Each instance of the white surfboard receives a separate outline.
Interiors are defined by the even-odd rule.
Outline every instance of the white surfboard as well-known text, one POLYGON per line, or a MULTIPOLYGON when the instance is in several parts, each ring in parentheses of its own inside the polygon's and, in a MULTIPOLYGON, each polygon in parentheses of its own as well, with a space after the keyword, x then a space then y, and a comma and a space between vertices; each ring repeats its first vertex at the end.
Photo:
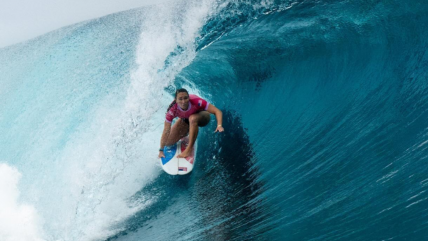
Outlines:
POLYGON ((160 158, 161 165, 165 172, 171 175, 184 175, 190 173, 193 169, 195 161, 196 147, 196 142, 191 154, 191 155, 185 158, 176 158, 181 152, 185 150, 189 142, 188 135, 179 141, 175 144, 171 146, 164 146, 164 152, 165 158, 160 158))

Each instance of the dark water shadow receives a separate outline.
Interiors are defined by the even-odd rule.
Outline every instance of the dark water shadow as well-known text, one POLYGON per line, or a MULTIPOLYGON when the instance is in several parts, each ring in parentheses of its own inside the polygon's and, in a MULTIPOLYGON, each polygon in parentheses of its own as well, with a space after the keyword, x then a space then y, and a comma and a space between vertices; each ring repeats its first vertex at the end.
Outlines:
POLYGON ((194 240, 262 240, 256 238, 259 231, 264 231, 253 228, 263 221, 263 202, 257 198, 263 191, 263 184, 258 180, 259 173, 258 169, 254 165, 256 161, 253 149, 246 131, 243 127, 242 121, 239 115, 234 112, 225 110, 223 114, 225 132, 212 134, 217 122, 213 121, 211 126, 201 136, 204 141, 199 143, 199 148, 204 151, 198 151, 198 157, 200 161, 198 173, 203 173, 193 185, 191 191, 194 198, 197 202, 196 208, 201 215, 198 224, 200 228, 193 235, 194 240))

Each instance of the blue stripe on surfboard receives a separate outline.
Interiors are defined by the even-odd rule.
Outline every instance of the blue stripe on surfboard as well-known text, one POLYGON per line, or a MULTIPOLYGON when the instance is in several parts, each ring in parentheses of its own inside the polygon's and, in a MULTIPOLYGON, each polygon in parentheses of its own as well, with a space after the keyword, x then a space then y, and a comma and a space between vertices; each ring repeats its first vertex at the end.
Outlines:
POLYGON ((175 155, 177 150, 177 144, 175 144, 171 146, 165 146, 164 148, 164 152, 165 158, 161 158, 162 162, 163 166, 164 165, 170 161, 175 155))

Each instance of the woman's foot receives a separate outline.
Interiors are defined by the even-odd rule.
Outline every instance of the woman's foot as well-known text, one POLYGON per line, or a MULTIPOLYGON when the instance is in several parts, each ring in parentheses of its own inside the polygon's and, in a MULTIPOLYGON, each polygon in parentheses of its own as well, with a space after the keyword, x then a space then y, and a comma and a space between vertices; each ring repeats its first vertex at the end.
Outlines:
POLYGON ((187 148, 186 147, 185 151, 184 151, 180 154, 176 157, 178 158, 185 158, 191 155, 191 151, 187 148))

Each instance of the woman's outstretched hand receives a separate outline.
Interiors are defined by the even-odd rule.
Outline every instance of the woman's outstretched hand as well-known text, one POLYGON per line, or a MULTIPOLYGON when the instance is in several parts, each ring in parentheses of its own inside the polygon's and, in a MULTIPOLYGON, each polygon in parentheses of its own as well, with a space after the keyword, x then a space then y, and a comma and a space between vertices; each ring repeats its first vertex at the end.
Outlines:
POLYGON ((215 131, 216 132, 223 132, 224 130, 225 129, 221 126, 217 126, 217 127, 215 131))

